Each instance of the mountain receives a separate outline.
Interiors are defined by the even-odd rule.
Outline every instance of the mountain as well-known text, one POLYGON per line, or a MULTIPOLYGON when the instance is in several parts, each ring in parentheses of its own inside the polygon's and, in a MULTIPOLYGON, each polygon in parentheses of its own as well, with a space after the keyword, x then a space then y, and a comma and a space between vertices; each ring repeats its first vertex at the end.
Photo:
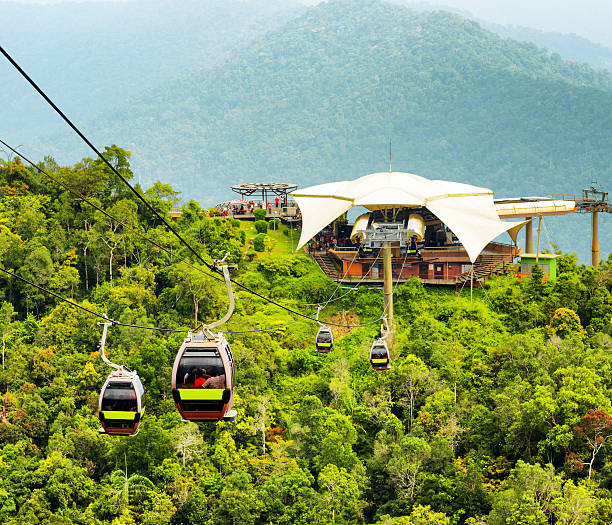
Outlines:
POLYGON ((548 31, 517 25, 503 25, 490 20, 486 20, 475 16, 469 11, 441 4, 434 4, 427 2, 414 2, 406 0, 392 0, 393 2, 421 11, 447 11, 477 22, 484 28, 504 37, 519 41, 532 43, 547 50, 551 53, 556 53, 566 59, 588 64, 593 67, 612 71, 612 49, 601 44, 596 43, 582 36, 572 33, 568 34, 552 31, 548 31))
MULTIPOLYGON (((55 5, 34 5, 0 2, 0 18, 2 22, 2 44, 37 82, 73 117, 82 121, 90 119, 113 105, 124 103, 126 98, 180 75, 208 68, 227 59, 235 49, 243 47, 305 11, 297 2, 288 1, 272 5, 261 0, 246 1, 234 0, 134 0, 126 2, 83 3, 63 3, 55 5)), ((1 87, 0 92, 0 107, 11 109, 2 113, 1 125, 5 137, 9 129, 19 142, 26 142, 32 133, 45 133, 58 128, 58 119, 7 62, 2 60, 0 64, 1 87)))
MULTIPOLYGON (((106 112, 83 128, 99 144, 117 143, 132 151, 133 166, 146 185, 160 178, 181 190, 185 199, 194 198, 209 206, 228 197, 230 184, 252 181, 287 181, 304 185, 349 178, 388 168, 388 139, 393 139, 393 168, 435 178, 449 179, 490 187, 500 196, 577 193, 595 176, 602 182, 610 181, 612 169, 612 78, 607 73, 561 59, 533 45, 501 38, 474 22, 449 13, 416 12, 405 7, 374 1, 334 1, 319 5, 240 52, 221 65, 174 80, 131 99, 128 103, 106 112)), ((42 144, 55 145, 57 156, 90 154, 66 133, 42 144)), ((564 226, 562 245, 574 250, 576 233, 564 226)), ((602 254, 609 248, 608 240, 602 239, 602 254)))
POLYGON ((557 53, 566 59, 586 63, 595 68, 607 69, 612 72, 612 49, 594 42, 575 34, 563 34, 555 32, 547 32, 535 29, 518 26, 506 26, 490 23, 482 23, 483 27, 502 36, 520 41, 531 42, 546 49, 552 53, 557 53))

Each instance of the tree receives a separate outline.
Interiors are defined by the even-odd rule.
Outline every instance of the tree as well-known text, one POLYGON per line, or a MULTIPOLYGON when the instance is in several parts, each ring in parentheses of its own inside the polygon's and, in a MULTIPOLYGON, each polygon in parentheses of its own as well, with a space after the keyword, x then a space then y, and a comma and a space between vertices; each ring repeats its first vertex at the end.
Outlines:
POLYGON ((410 353, 407 357, 397 362, 397 379, 399 391, 402 395, 398 404, 407 405, 409 409, 409 431, 411 431, 414 417, 415 406, 417 398, 423 391, 429 377, 429 369, 421 359, 410 353))
POLYGON ((176 453, 182 458, 183 467, 185 467, 186 460, 191 461, 196 460, 201 456, 203 449, 203 438, 199 431, 198 426, 194 423, 190 422, 175 429, 175 437, 176 441, 175 446, 176 453))
POLYGON ((591 479, 592 470, 597 454, 612 441, 612 417, 603 410, 599 409, 591 409, 581 418, 579 426, 574 427, 574 434, 579 438, 585 439, 588 447, 591 451, 589 460, 582 463, 589 466, 588 475, 588 479, 591 479))
POLYGON ((358 515, 360 490, 356 481, 346 469, 337 467, 336 465, 328 464, 320 473, 318 479, 318 484, 322 493, 324 502, 324 509, 328 512, 332 522, 335 522, 337 516, 349 519, 358 515))
POLYGON ((522 524, 530 524, 545 525, 554 514, 555 500, 561 496, 561 480, 554 472, 554 467, 550 464, 543 467, 539 464, 531 465, 519 460, 508 478, 501 484, 500 491, 493 495, 493 508, 489 516, 490 525, 504 525, 520 519, 522 524))
MULTIPOLYGON (((200 304, 204 299, 216 296, 212 287, 212 280, 210 276, 206 274, 206 270, 203 265, 195 264, 189 266, 183 263, 179 263, 170 269, 170 276, 176 285, 177 299, 182 295, 187 295, 191 299, 193 307, 193 316, 195 325, 199 324, 199 316, 200 304)), ((206 314, 211 312, 210 303, 207 303, 207 307, 206 314)))
POLYGON ((393 450, 391 458, 388 463, 387 469, 395 486, 402 492, 406 493, 411 499, 414 499, 416 488, 418 484, 418 480, 424 464, 431 454, 431 446, 422 438, 411 436, 405 436, 393 450))

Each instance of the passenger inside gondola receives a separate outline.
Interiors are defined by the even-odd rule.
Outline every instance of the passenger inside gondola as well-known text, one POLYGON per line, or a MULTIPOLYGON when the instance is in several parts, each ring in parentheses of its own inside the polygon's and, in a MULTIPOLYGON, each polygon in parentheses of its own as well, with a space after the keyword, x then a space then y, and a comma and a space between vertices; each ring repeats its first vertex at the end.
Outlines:
POLYGON ((122 411, 137 412, 137 399, 136 392, 131 382, 109 382, 104 392, 102 403, 102 411, 122 411))
POLYGON ((206 380, 202 386, 202 388, 223 389, 226 385, 226 378, 225 374, 221 374, 210 378, 206 380))
POLYGON ((317 336, 317 343, 331 343, 332 341, 332 336, 331 332, 325 330, 321 330, 317 336))
POLYGON ((212 348, 210 353, 203 349, 197 349, 197 355, 189 355, 189 348, 180 362, 177 373, 177 378, 182 378, 182 383, 177 384, 177 388, 198 388, 203 387, 208 380, 224 373, 224 369, 222 360, 215 348, 213 353, 212 348))
POLYGON ((372 349, 371 358, 372 359, 388 359, 388 354, 387 349, 383 346, 376 346, 372 349))

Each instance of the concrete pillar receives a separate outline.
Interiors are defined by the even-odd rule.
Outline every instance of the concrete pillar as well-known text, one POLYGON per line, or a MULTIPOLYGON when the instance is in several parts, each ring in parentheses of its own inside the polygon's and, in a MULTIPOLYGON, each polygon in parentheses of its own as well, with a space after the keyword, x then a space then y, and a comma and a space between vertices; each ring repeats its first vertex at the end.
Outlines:
POLYGON ((391 246, 389 242, 385 242, 383 245, 383 264, 384 274, 383 289, 385 313, 390 325, 393 323, 393 287, 392 264, 392 257, 391 246))
POLYGON ((532 222, 533 218, 530 218, 529 222, 525 225, 525 235, 526 233, 525 242, 525 253, 533 253, 533 239, 532 222))
POLYGON ((383 290, 385 314, 388 322, 389 329, 389 333, 386 339, 389 349, 393 349, 395 338, 395 328, 393 318, 393 287, 392 264, 392 251, 390 242, 385 242, 382 249, 383 253, 383 267, 384 271, 383 282, 383 290))
POLYGON ((599 252, 598 229, 598 212, 594 211, 592 214, 592 266, 597 267, 599 264, 599 252))

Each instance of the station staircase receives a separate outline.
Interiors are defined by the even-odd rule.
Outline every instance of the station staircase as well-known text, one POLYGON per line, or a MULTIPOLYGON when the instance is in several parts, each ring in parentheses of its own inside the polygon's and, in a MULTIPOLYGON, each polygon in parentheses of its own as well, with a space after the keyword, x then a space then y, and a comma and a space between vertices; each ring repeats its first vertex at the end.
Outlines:
MULTIPOLYGON (((474 282, 483 281, 493 275, 507 273, 509 268, 513 263, 514 255, 510 254, 480 254, 476 260, 473 267, 473 278, 474 282)), ((470 281, 472 269, 471 269, 456 277, 456 284, 462 284, 470 281)))
POLYGON ((317 263, 324 273, 333 280, 341 278, 342 276, 339 272, 332 258, 326 253, 315 253, 314 258, 317 263))

